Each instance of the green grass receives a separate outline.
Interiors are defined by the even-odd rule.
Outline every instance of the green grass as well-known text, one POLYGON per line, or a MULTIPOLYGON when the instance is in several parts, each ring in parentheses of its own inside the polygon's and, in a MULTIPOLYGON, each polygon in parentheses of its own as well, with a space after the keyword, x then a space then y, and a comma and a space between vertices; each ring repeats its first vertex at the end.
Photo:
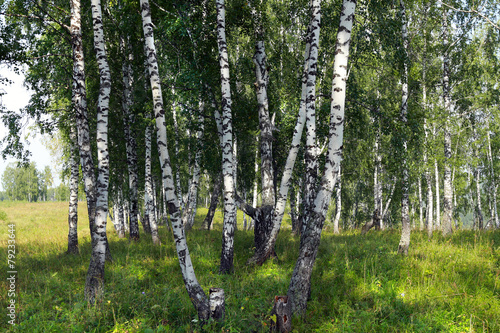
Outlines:
MULTIPOLYGON (((424 233, 413 231, 409 257, 402 257, 396 254, 400 231, 390 230, 360 236, 358 232, 335 235, 328 231, 324 232, 312 279, 312 287, 306 319, 294 318, 294 331, 299 332, 500 332, 500 232, 456 231, 449 240, 437 236, 429 242, 424 233)), ((143 233, 139 243, 129 243, 127 239, 117 239, 110 222, 108 232, 114 262, 106 265, 105 297, 96 307, 88 307, 83 298, 83 288, 90 255, 90 244, 85 205, 79 205, 79 230, 80 256, 66 255, 67 239, 67 203, 18 203, 0 202, 0 269, 4 277, 7 271, 7 223, 16 223, 16 267, 19 273, 17 284, 18 325, 12 327, 7 323, 8 285, 3 277, 1 283, 0 305, 3 310, 0 331, 27 332, 201 332, 195 311, 184 288, 171 233, 161 226, 162 247, 154 247, 143 233)), ((281 231, 277 244, 279 260, 269 261, 261 267, 248 267, 245 262, 252 254, 253 232, 236 231, 235 272, 231 275, 218 275, 221 238, 221 214, 216 215, 215 230, 209 232, 197 230, 207 210, 199 209, 195 229, 188 234, 188 242, 198 279, 206 292, 211 286, 224 288, 226 296, 226 321, 221 325, 209 324, 204 330, 210 332, 268 332, 274 296, 286 294, 290 277, 298 252, 299 239, 286 230, 281 231)))

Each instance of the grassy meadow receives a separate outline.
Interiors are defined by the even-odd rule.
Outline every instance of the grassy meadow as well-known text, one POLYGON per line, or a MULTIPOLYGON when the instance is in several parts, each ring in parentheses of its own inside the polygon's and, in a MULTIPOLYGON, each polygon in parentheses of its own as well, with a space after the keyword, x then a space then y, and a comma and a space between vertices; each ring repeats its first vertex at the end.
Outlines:
MULTIPOLYGON (((90 239, 85 204, 79 204, 79 232, 80 254, 76 256, 67 255, 67 203, 42 203, 0 202, 0 268, 2 272, 0 302, 3 311, 0 331, 27 332, 268 332, 274 296, 286 294, 290 277, 298 253, 299 239, 287 230, 281 231, 277 245, 278 260, 269 261, 261 267, 246 266, 246 261, 252 254, 253 232, 237 231, 235 243, 235 272, 231 275, 218 275, 221 238, 221 214, 216 215, 215 230, 209 232, 197 230, 207 211, 199 208, 195 229, 188 233, 188 243, 198 279, 206 292, 212 287, 224 288, 226 296, 226 321, 222 324, 210 323, 201 328, 195 311, 185 291, 171 234, 163 225, 161 231, 162 247, 155 247, 143 233, 139 243, 129 243, 128 239, 118 239, 110 222, 108 226, 108 236, 114 261, 106 265, 105 299, 94 307, 88 307, 83 298, 83 290, 90 254, 90 239), (15 327, 7 323, 8 285, 6 280, 8 223, 16 224, 17 316, 15 327)), ((312 278, 312 288, 306 319, 293 318, 294 332, 500 332, 500 231, 457 231, 448 240, 436 235, 430 242, 424 233, 413 231, 409 257, 402 257, 396 253, 400 235, 398 230, 372 231, 361 237, 358 231, 336 235, 325 229, 312 278)))

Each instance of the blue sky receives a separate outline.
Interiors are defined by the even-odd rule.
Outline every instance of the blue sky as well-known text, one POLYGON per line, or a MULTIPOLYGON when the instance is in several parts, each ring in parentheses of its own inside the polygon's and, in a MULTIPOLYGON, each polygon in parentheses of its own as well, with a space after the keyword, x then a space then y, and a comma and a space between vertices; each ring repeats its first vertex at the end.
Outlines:
MULTIPOLYGON (((0 85, 0 89, 7 93, 2 96, 2 102, 8 110, 18 111, 28 104, 31 94, 23 85, 24 77, 13 72, 6 65, 0 65, 0 77, 5 77, 15 82, 10 86, 0 85)), ((42 170, 46 166, 50 166, 52 170, 55 185, 59 185, 60 181, 58 175, 57 175, 49 152, 42 143, 42 136, 29 127, 34 124, 30 120, 22 134, 25 139, 25 145, 29 143, 28 148, 31 153, 30 160, 35 162, 38 170, 42 170)), ((15 162, 15 159, 10 158, 3 160, 0 156, 0 179, 7 165, 12 162, 15 162)), ((7 132, 7 130, 1 121, 0 123, 0 140, 4 138, 7 132)), ((3 189, 0 181, 0 191, 3 189)))

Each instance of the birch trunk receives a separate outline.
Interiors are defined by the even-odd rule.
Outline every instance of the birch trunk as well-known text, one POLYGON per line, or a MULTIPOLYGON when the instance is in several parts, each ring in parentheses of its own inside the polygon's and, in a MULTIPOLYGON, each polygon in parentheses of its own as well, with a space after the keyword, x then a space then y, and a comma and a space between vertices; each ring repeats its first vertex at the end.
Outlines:
POLYGON ((447 9, 445 9, 443 15, 443 48, 444 52, 443 57, 443 97, 446 116, 444 130, 444 165, 443 190, 443 209, 442 232, 443 236, 449 236, 453 231, 453 223, 452 219, 453 215, 452 196, 452 189, 451 170, 450 166, 451 160, 451 144, 450 119, 453 107, 451 101, 449 81, 449 65, 448 34, 447 9))
POLYGON ((216 0, 217 18, 217 38, 219 54, 221 81, 222 103, 222 167, 224 194, 224 209, 222 249, 220 267, 220 273, 230 273, 233 269, 234 243, 234 234, 236 223, 236 216, 235 193, 233 156, 232 145, 233 137, 231 107, 231 97, 228 54, 227 48, 225 26, 225 5, 224 0, 216 0))
MULTIPOLYGON (((260 238, 266 240, 259 244, 263 244, 257 247, 253 257, 249 259, 248 263, 261 265, 269 256, 275 256, 274 247, 284 214, 288 193, 290 187, 293 170, 299 149, 301 139, 306 117, 305 105, 307 86, 307 75, 309 67, 309 63, 310 43, 306 43, 304 59, 304 70, 302 74, 302 86, 299 113, 295 127, 290 149, 287 158, 280 184, 280 188, 277 196, 275 205, 273 209, 268 206, 262 206, 262 209, 244 210, 245 205, 239 206, 256 221, 258 219, 263 220, 272 215, 272 223, 271 228, 263 228, 254 231, 256 236, 263 231, 268 233, 260 238)), ((257 229, 257 221, 255 226, 257 229)))
MULTIPOLYGON (((138 186, 137 181, 138 177, 137 172, 137 146, 134 133, 131 128, 135 121, 135 117, 131 109, 133 103, 132 98, 133 77, 132 66, 133 56, 129 47, 125 46, 125 42, 122 38, 121 47, 123 53, 128 55, 122 64, 123 92, 123 98, 122 107, 124 116, 123 120, 124 128, 124 132, 126 140, 126 147, 127 163, 129 183, 129 189, 127 201, 130 207, 129 236, 130 240, 137 241, 139 240, 138 210, 138 186)), ((143 220, 143 227, 145 232, 148 233, 149 229, 148 225, 145 225, 143 220)))
POLYGON ((209 208, 206 216, 202 225, 202 229, 209 230, 213 229, 213 219, 219 200, 219 199, 221 192, 221 177, 219 176, 218 175, 214 182, 214 187, 211 195, 211 199, 209 208))
POLYGON ((306 144, 304 157, 305 161, 305 168, 304 191, 302 206, 303 210, 300 219, 301 229, 301 233, 305 231, 306 226, 307 216, 314 200, 318 176, 318 156, 319 154, 316 139, 316 119, 315 108, 316 92, 315 92, 318 61, 318 56, 321 16, 321 0, 311 0, 310 6, 311 16, 311 21, 309 27, 308 41, 309 47, 309 59, 306 77, 306 95, 305 99, 306 117, 306 144))
MULTIPOLYGON (((145 172, 145 186, 144 201, 145 209, 144 218, 145 222, 144 223, 150 226, 152 240, 154 245, 161 245, 161 243, 158 232, 158 226, 155 209, 154 200, 153 184, 151 162, 151 128, 149 123, 147 123, 145 131, 145 172)), ((147 120, 149 121, 150 118, 149 113, 147 120)))
POLYGON ((490 127, 489 120, 487 120, 487 132, 488 154, 488 159, 490 170, 490 176, 491 180, 490 189, 490 194, 491 192, 493 197, 492 200, 492 217, 496 228, 499 228, 500 226, 497 209, 497 188, 493 164, 492 150, 491 148, 490 127))
POLYGON ((72 95, 72 100, 75 110, 78 135, 78 142, 84 187, 87 199, 87 205, 90 230, 93 230, 95 222, 96 188, 96 181, 95 172, 90 140, 90 132, 88 119, 86 95, 84 59, 81 25, 80 4, 80 0, 71 0, 71 41, 73 52, 73 72, 72 95))
MULTIPOLYGON (((201 172, 201 168, 200 161, 201 163, 202 152, 201 147, 197 145, 193 169, 193 175, 189 186, 188 195, 188 199, 185 208, 183 212, 182 222, 186 230, 190 230, 194 224, 194 219, 196 214, 197 208, 197 197, 199 185, 199 181, 201 172)), ((202 117, 204 106, 200 101, 200 115, 199 119, 200 129, 196 135, 196 141, 197 143, 201 142, 203 135, 204 128, 203 125, 204 118, 202 117)))
POLYGON ((68 218, 69 231, 68 232, 68 245, 67 254, 79 254, 78 239, 78 234, 77 230, 78 218, 77 210, 78 206, 78 187, 79 175, 78 146, 76 128, 71 125, 70 132, 70 142, 71 146, 70 167, 71 171, 70 180, 70 194, 68 218))
POLYGON ((94 48, 99 69, 100 83, 97 112, 97 156, 98 160, 97 175, 96 207, 95 224, 93 229, 91 229, 92 239, 92 253, 85 286, 85 298, 91 304, 102 298, 104 283, 104 266, 108 249, 106 233, 106 228, 108 208, 109 161, 108 146, 108 119, 109 101, 111 89, 111 75, 107 60, 102 18, 101 4, 100 0, 91 0, 91 6, 94 35, 94 48))
POLYGON ((435 172, 434 170, 435 176, 435 181, 436 201, 436 207, 435 212, 436 210, 435 223, 435 230, 436 230, 440 229, 441 223, 440 202, 440 195, 439 176, 439 172, 437 159, 434 160, 435 172))
POLYGON ((176 194, 174 181, 167 144, 167 137, 165 115, 157 61, 150 7, 148 0, 140 0, 143 29, 145 39, 149 72, 153 98, 154 114, 155 114, 157 131, 157 140, 162 172, 162 184, 163 184, 173 232, 176 245, 176 249, 183 278, 188 294, 196 310, 201 321, 207 321, 210 317, 210 311, 209 302, 207 297, 197 280, 191 260, 189 250, 186 242, 185 233, 180 218, 179 200, 176 194))
POLYGON ((403 131, 402 174, 402 200, 401 204, 402 220, 402 233, 398 248, 398 253, 405 255, 407 255, 410 242, 410 238, 411 228, 409 216, 409 175, 407 157, 407 137, 406 133, 407 121, 408 99, 408 38, 406 12, 405 6, 403 0, 400 0, 400 8, 402 20, 402 35, 405 55, 404 56, 404 69, 402 81, 402 96, 401 115, 403 131))
POLYGON ((352 0, 343 0, 339 26, 334 60, 331 110, 328 149, 325 166, 325 171, 318 190, 304 234, 301 240, 299 256, 293 271, 288 291, 288 299, 291 304, 292 313, 296 315, 305 315, 306 307, 310 289, 310 280, 320 241, 322 229, 334 187, 338 177, 343 145, 344 117, 346 86, 348 74, 348 63, 349 49, 356 2, 352 0))

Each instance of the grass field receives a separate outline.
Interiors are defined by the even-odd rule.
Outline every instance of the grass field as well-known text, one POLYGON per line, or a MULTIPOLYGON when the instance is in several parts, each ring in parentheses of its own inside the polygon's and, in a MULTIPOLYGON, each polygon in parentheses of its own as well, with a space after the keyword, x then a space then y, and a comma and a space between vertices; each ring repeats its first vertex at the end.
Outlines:
MULTIPOLYGON (((269 261, 261 267, 246 266, 246 261, 252 254, 253 232, 237 231, 235 244, 235 272, 231 275, 218 275, 221 238, 221 214, 216 215, 215 230, 209 232, 197 230, 207 211, 199 208, 195 229, 188 234, 188 242, 198 279, 207 293, 210 287, 224 288, 226 296, 226 321, 222 324, 209 323, 202 329, 196 321, 197 316, 184 288, 171 235, 164 226, 160 228, 162 247, 155 247, 143 233, 139 243, 131 243, 126 239, 118 239, 110 222, 107 229, 114 262, 106 265, 105 296, 101 303, 89 308, 83 300, 83 288, 90 255, 90 241, 85 205, 79 204, 79 231, 80 255, 74 256, 66 255, 67 241, 67 203, 24 203, 0 202, 0 268, 2 272, 0 302, 3 311, 0 331, 25 332, 202 332, 268 332, 274 296, 286 294, 290 277, 298 252, 299 239, 287 230, 280 232, 276 250, 280 260, 269 261), (16 326, 8 324, 9 284, 5 277, 8 271, 8 224, 14 223, 16 232, 16 248, 15 267, 18 272, 16 300, 16 326)), ((424 233, 413 231, 409 257, 400 257, 396 252, 399 240, 399 230, 389 230, 382 232, 370 232, 364 236, 351 232, 337 235, 325 230, 313 275, 311 295, 306 318, 294 318, 294 332, 500 332, 500 232, 457 231, 449 240, 437 236, 429 242, 424 233)))

